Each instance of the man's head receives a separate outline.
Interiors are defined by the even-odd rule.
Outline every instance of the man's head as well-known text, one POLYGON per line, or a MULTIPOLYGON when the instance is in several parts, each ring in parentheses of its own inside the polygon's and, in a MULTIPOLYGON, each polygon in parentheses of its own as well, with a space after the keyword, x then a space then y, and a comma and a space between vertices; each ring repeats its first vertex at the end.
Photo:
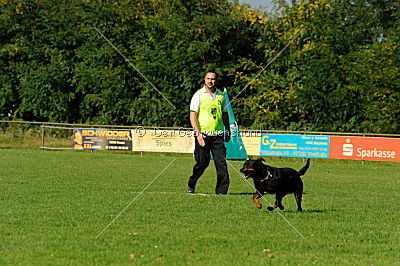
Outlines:
POLYGON ((205 76, 205 85, 208 89, 212 90, 215 86, 216 85, 218 76, 216 72, 214 71, 208 71, 205 76))

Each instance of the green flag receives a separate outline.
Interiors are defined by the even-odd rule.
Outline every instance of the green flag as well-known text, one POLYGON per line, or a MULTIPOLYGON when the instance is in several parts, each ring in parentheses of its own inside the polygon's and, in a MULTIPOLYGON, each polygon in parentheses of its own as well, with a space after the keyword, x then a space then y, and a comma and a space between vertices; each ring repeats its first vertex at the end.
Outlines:
POLYGON ((227 103, 227 107, 229 118, 231 137, 230 141, 225 143, 227 154, 226 159, 246 159, 248 158, 247 153, 243 144, 234 114, 232 108, 227 91, 224 88, 224 92, 223 92, 225 100, 227 103))

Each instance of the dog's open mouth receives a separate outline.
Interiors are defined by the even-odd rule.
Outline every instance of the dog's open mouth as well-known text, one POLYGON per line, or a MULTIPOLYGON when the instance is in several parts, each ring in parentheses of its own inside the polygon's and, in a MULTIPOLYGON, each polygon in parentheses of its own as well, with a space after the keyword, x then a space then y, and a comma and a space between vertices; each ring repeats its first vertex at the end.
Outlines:
POLYGON ((244 174, 244 178, 247 179, 252 177, 252 175, 255 171, 255 169, 241 169, 241 172, 244 174))

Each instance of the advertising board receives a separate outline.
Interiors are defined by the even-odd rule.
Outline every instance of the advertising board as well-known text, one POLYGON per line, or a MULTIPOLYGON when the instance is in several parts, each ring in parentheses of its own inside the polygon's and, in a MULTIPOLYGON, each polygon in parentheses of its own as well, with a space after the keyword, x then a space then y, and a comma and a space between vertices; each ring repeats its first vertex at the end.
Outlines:
POLYGON ((300 135, 278 134, 261 134, 261 143, 260 156, 298 157, 315 158, 329 158, 329 136, 313 135, 300 135))
POLYGON ((363 137, 337 136, 332 136, 331 138, 330 159, 342 159, 361 160, 384 161, 400 161, 400 139, 396 138, 363 137))
POLYGON ((134 133, 134 151, 157 152, 164 152, 187 153, 193 153, 194 147, 194 139, 192 131, 182 130, 163 130, 155 128, 153 129, 143 129, 141 130, 137 129, 134 133))
POLYGON ((132 150, 132 134, 131 130, 107 129, 79 128, 81 129, 73 129, 73 149, 94 150, 123 150, 128 151, 132 150))

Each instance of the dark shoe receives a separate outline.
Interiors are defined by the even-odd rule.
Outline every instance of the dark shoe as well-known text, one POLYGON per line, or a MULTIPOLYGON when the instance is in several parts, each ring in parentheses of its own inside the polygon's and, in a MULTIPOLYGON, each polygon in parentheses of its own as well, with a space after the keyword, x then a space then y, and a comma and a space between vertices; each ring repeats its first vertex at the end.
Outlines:
POLYGON ((188 186, 187 191, 187 193, 192 193, 193 194, 195 190, 195 189, 188 186))

